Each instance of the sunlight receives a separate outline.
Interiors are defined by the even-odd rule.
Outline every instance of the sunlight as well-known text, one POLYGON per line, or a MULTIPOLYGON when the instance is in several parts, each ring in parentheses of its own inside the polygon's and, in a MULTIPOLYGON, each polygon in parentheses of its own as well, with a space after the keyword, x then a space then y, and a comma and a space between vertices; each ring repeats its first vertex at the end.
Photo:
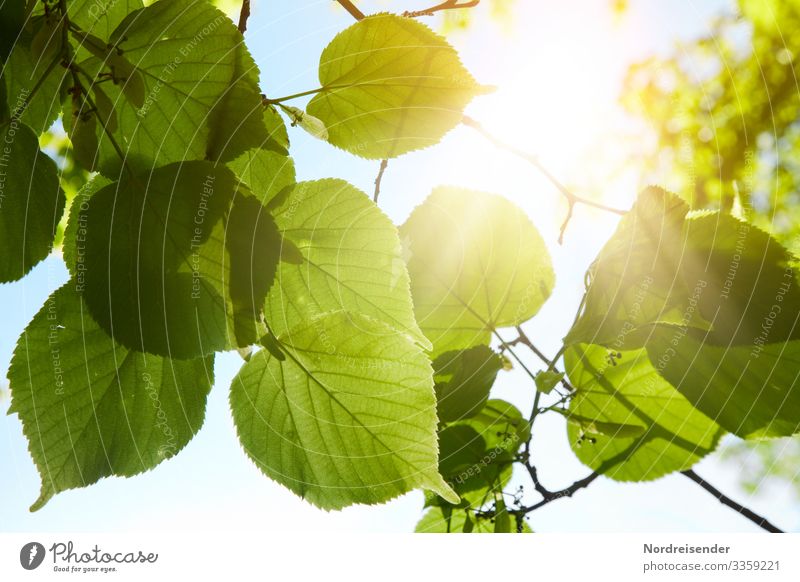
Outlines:
MULTIPOLYGON (((631 45, 639 35, 631 30, 621 30, 609 6, 595 4, 581 7, 584 18, 576 19, 573 5, 527 6, 516 27, 504 41, 510 46, 502 48, 505 61, 496 68, 498 91, 475 102, 469 112, 489 130, 502 140, 539 157, 546 167, 568 187, 583 196, 623 208, 629 205, 639 187, 639 176, 629 165, 631 140, 627 139, 628 121, 618 101, 618 93, 625 71, 631 60, 631 45), (557 32, 569 29, 569 37, 557 32), (545 29, 540 22, 549 22, 545 29)), ((586 208, 575 214, 575 233, 598 223, 599 214, 586 208)), ((502 181, 510 191, 519 186, 520 175, 504 175, 502 181)), ((565 208, 563 201, 558 200, 554 220, 560 224, 565 208)), ((536 184, 541 184, 558 197, 551 185, 537 179, 536 184)), ((475 30, 475 36, 500 33, 475 30)), ((481 38, 481 44, 491 42, 481 38)))

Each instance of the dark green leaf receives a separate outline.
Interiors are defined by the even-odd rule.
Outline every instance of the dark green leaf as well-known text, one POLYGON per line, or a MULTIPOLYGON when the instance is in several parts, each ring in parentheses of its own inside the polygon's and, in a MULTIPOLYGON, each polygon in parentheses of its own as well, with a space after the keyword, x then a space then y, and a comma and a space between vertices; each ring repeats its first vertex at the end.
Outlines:
POLYGON ((274 221, 265 208, 238 183, 235 177, 227 168, 200 161, 166 166, 147 174, 126 177, 97 191, 77 216, 86 230, 84 297, 97 322, 119 342, 133 349, 176 358, 188 358, 254 343, 265 333, 261 314, 264 298, 274 276, 280 245, 274 221))
POLYGON ((451 422, 475 415, 484 407, 497 374, 502 367, 502 360, 493 350, 486 346, 477 346, 465 350, 453 351, 440 354, 433 363, 438 416, 441 422, 451 422))
POLYGON ((28 127, 13 119, 0 127, 0 250, 0 283, 20 279, 35 265, 47 256, 52 247, 57 228, 65 207, 65 196, 59 185, 58 171, 54 161, 40 151, 36 134, 28 127))
POLYGON ((663 327, 655 332, 647 348, 649 356, 661 374, 671 383, 697 408, 729 431, 744 438, 757 438, 767 436, 789 436, 800 430, 800 341, 794 340, 783 343, 719 346, 709 344, 700 333, 687 333, 680 328, 663 327))

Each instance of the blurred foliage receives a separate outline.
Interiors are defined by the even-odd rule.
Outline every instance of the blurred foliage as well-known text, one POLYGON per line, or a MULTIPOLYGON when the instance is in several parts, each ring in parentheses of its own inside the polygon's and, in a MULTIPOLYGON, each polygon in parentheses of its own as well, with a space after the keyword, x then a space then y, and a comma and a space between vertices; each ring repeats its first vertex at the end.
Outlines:
MULTIPOLYGON (((472 24, 479 19, 475 9, 444 10, 442 20, 441 31, 447 34, 458 31, 463 31, 469 29, 472 24)), ((488 11, 492 21, 498 24, 506 30, 510 28, 513 22, 512 16, 513 12, 513 6, 516 0, 483 0, 480 4, 485 4, 489 7, 488 11)))
POLYGON ((643 157, 649 177, 658 181, 668 180, 666 187, 681 194, 693 208, 709 208, 740 212, 758 225, 772 232, 786 244, 796 250, 800 226, 800 165, 797 160, 800 152, 800 96, 797 75, 800 36, 794 33, 800 26, 800 0, 739 0, 736 11, 720 15, 712 24, 707 35, 676 47, 667 58, 655 57, 630 67, 623 91, 623 104, 631 112, 639 116, 654 130, 656 138, 643 157))
MULTIPOLYGON (((773 233, 795 252, 800 248, 800 83, 798 79, 798 54, 800 50, 800 0, 739 0, 735 10, 718 16, 705 36, 676 46, 671 56, 653 58, 630 67, 622 95, 624 107, 638 116, 654 131, 655 138, 640 156, 648 179, 659 182, 668 181, 667 186, 680 193, 693 208, 715 208, 741 215, 773 233)), ((741 470, 741 486, 754 493, 765 483, 778 481, 790 485, 800 497, 800 439, 795 437, 761 442, 737 442, 723 449, 723 457, 741 470)))
POLYGON ((792 485, 791 489, 796 497, 800 498, 800 439, 795 437, 759 442, 735 442, 721 449, 722 458, 736 464, 740 472, 740 485, 749 493, 753 494, 758 493, 771 483, 778 485, 792 485))

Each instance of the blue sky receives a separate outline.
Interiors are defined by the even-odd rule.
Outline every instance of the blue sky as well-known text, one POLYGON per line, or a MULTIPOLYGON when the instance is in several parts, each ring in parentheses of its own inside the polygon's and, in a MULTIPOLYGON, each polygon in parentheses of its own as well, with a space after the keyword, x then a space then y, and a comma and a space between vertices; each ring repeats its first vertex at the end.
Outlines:
MULTIPOLYGON (((627 64, 707 30, 710 15, 728 5, 720 1, 631 0, 629 12, 617 23, 609 13, 610 0, 563 2, 518 0, 509 30, 489 19, 487 9, 477 9, 474 28, 452 38, 469 70, 482 82, 498 86, 497 94, 478 99, 467 112, 505 139, 535 153, 569 185, 617 206, 627 207, 645 178, 634 168, 624 167, 625 150, 611 141, 602 154, 624 169, 613 176, 599 164, 586 162, 613 133, 630 127, 617 107, 616 96, 627 64)), ((210 396, 204 428, 181 454, 146 474, 129 479, 110 478, 86 489, 61 493, 35 515, 26 511, 38 494, 39 480, 16 417, 0 416, 0 521, 4 531, 267 531, 411 531, 421 514, 422 496, 418 491, 381 507, 357 507, 333 514, 316 510, 261 474, 239 448, 227 404, 227 389, 242 360, 231 353, 216 356, 216 384, 210 396)), ((438 146, 391 161, 383 182, 381 206, 398 225, 437 184, 453 184, 499 193, 519 204, 529 215, 548 244, 557 273, 557 290, 539 315, 526 325, 527 332, 548 353, 555 353, 577 307, 585 269, 614 227, 615 219, 579 208, 562 247, 557 244, 558 227, 565 208, 557 193, 526 165, 496 150, 467 128, 457 128, 438 146)), ((671 476, 653 483, 622 485, 602 479, 572 499, 556 502, 532 515, 531 526, 540 531, 753 531, 756 527, 722 506, 682 476, 671 476)), ((317 87, 316 68, 319 54, 335 33, 352 23, 350 17, 328 0, 254 1, 246 39, 261 69, 262 89, 272 98, 317 87)), ((60 256, 52 255, 21 282, 1 286, 0 367, 6 370, 17 336, 50 293, 68 278, 60 256)), ((290 133, 299 179, 341 177, 370 192, 378 164, 353 158, 295 129, 290 133)), ((545 483, 556 489, 587 473, 568 448, 563 418, 549 414, 537 421, 534 453, 545 483)), ((696 470, 728 493, 791 530, 800 527, 800 515, 788 491, 776 488, 753 500, 736 487, 736 470, 712 457, 701 462, 696 470)), ((502 375, 494 393, 529 410, 532 395, 530 382, 517 370, 502 375)), ((361 2, 365 11, 415 8, 427 2, 361 2)), ((8 408, 7 392, 0 402, 0 413, 8 408)))

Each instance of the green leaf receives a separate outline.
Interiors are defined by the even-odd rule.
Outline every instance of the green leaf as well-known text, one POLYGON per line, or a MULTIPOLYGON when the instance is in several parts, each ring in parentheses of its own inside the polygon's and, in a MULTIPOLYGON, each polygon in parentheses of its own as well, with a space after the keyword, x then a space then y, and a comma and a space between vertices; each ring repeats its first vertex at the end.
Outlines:
POLYGON ((52 247, 58 224, 64 211, 65 197, 59 185, 58 171, 54 161, 40 151, 37 138, 32 129, 14 120, 0 126, 0 249, 0 283, 20 279, 35 265, 47 256, 52 247))
POLYGON ((663 328, 655 332, 647 348, 649 356, 663 376, 698 409, 729 431, 743 438, 754 438, 792 435, 800 431, 800 341, 794 340, 783 343, 757 343, 741 346, 712 346, 700 333, 689 333, 679 328, 663 328))
POLYGON ((387 323, 386 331, 391 335, 403 332, 426 348, 431 346, 416 324, 409 288, 408 274, 401 253, 401 247, 395 226, 365 194, 342 180, 327 179, 313 182, 303 182, 286 190, 269 204, 282 237, 282 260, 278 268, 275 286, 268 295, 266 310, 267 318, 274 332, 279 335, 317 315, 331 311, 344 310, 358 312, 387 323))
POLYGON ((545 394, 549 394, 563 379, 565 374, 560 372, 556 372, 551 370, 541 370, 536 374, 535 383, 538 391, 545 394))
POLYGON ((337 509, 355 503, 380 503, 415 488, 427 488, 455 503, 459 500, 437 473, 436 418, 430 363, 420 348, 403 335, 389 332, 384 324, 360 314, 339 312, 307 319, 278 338, 286 358, 280 361, 265 349, 253 355, 233 381, 230 400, 238 435, 246 452, 264 473, 320 508, 337 509))
POLYGON ((307 106, 308 113, 322 122, 327 130, 329 142, 358 156, 372 159, 392 158, 413 150, 433 145, 460 122, 464 108, 474 96, 486 92, 461 64, 457 52, 440 36, 416 20, 388 14, 380 14, 363 19, 337 35, 320 56, 319 77, 322 89, 307 106))
POLYGON ((573 450, 580 460, 589 467, 617 481, 642 481, 655 479, 672 472, 686 470, 715 449, 724 430, 698 410, 671 385, 661 377, 648 358, 645 350, 624 351, 620 354, 610 353, 605 347, 579 345, 567 350, 565 357, 566 369, 571 382, 577 391, 570 402, 568 415, 573 421, 568 424, 568 437, 573 450))
MULTIPOLYGON (((470 510, 462 509, 453 509, 449 520, 444 516, 444 508, 435 507, 429 509, 418 523, 415 529, 415 533, 494 533, 496 527, 490 518, 473 515, 470 510), (469 521, 471 526, 466 525, 469 521)), ((523 521, 523 533, 533 533, 527 521, 523 521)))
POLYGON ((133 349, 175 358, 189 358, 254 343, 266 332, 261 319, 264 299, 274 277, 280 243, 273 219, 259 201, 249 194, 228 169, 210 163, 197 161, 165 166, 143 175, 128 176, 97 191, 75 217, 85 230, 85 283, 81 289, 93 317, 117 341, 133 349))
POLYGON ((437 409, 440 422, 450 422, 473 416, 479 412, 487 402, 490 390, 500 369, 502 369, 502 360, 493 350, 486 346, 476 346, 471 349, 447 352, 437 357, 433 362, 435 389, 437 397, 437 409))
MULTIPOLYGON (((207 3, 194 0, 162 0, 129 14, 115 29, 107 46, 94 47, 92 53, 97 53, 79 64, 91 78, 111 71, 114 82, 102 84, 117 109, 118 129, 111 134, 125 156, 127 168, 140 171, 178 161, 208 159, 231 160, 250 148, 260 146, 268 137, 262 122, 261 99, 257 83, 258 71, 236 26, 221 12, 207 3)), ((97 166, 107 177, 118 176, 122 162, 113 144, 102 128, 98 126, 99 158, 97 166)), ((66 116, 65 125, 70 129, 75 120, 74 116, 66 116)), ((94 45, 87 40, 86 47, 94 45)))
POLYGON ((539 233, 520 209, 502 197, 480 192, 451 187, 439 187, 414 211, 400 230, 411 280, 411 286, 417 320, 424 333, 434 345, 434 354, 489 343, 492 329, 520 324, 534 316, 549 296, 554 284, 554 275, 547 249, 539 233))
POLYGON ((40 509, 54 495, 64 490, 86 486, 110 475, 131 476, 148 470, 180 451, 200 428, 203 422, 207 395, 213 382, 213 358, 180 362, 131 351, 117 344, 92 320, 75 290, 74 282, 70 282, 52 294, 23 333, 14 352, 9 373, 13 412, 19 415, 31 454, 42 478, 41 494, 30 510, 40 509))
POLYGON ((47 130, 57 118, 61 110, 61 90, 69 71, 58 65, 45 76, 52 60, 37 60, 31 53, 32 34, 28 31, 22 31, 3 69, 3 75, 6 85, 8 105, 13 116, 23 123, 31 127, 37 135, 47 130), (34 94, 33 90, 37 84, 41 85, 34 94))

